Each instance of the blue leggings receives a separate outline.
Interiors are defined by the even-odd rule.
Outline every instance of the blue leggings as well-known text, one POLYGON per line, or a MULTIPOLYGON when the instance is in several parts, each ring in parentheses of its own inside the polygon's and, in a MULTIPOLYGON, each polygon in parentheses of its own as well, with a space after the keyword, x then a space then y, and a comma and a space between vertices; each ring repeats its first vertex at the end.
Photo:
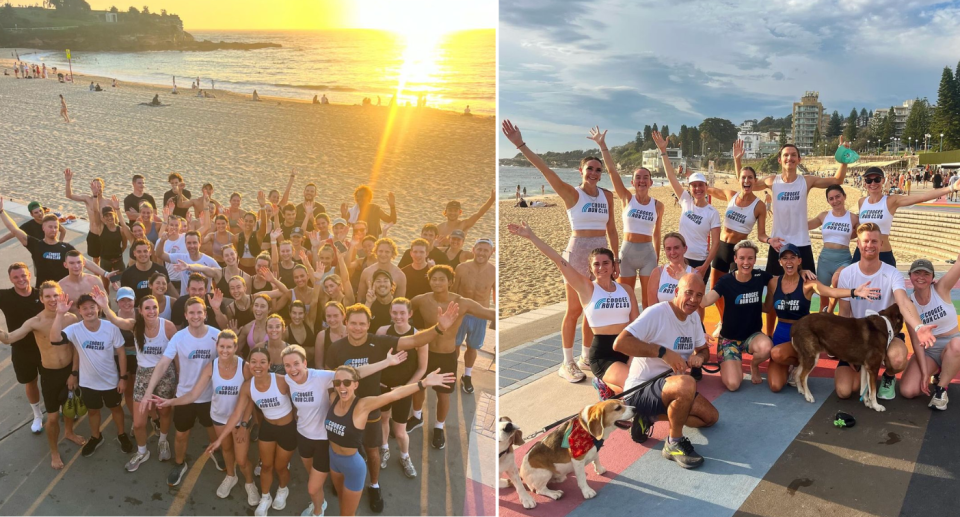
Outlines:
POLYGON ((344 475, 344 487, 348 490, 355 492, 362 492, 366 476, 366 467, 365 463, 358 452, 348 456, 337 454, 331 447, 330 452, 330 471, 339 473, 344 475))

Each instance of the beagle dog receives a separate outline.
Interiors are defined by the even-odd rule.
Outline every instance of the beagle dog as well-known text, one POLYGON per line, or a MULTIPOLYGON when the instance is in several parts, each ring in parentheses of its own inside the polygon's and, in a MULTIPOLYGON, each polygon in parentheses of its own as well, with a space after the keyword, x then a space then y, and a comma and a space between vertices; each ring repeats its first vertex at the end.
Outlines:
POLYGON ((606 471, 599 461, 598 448, 604 437, 615 429, 615 422, 622 420, 631 420, 634 416, 634 408, 626 405, 619 399, 610 399, 585 407, 577 416, 555 428, 542 440, 529 449, 520 467, 520 478, 535 493, 543 495, 555 500, 563 495, 562 490, 551 490, 546 486, 550 482, 559 482, 564 480, 571 472, 575 474, 578 485, 585 499, 596 497, 596 492, 587 484, 585 468, 588 463, 592 463, 597 474, 601 475, 606 471))
POLYGON ((514 447, 525 443, 520 428, 516 427, 508 417, 499 417, 499 488, 506 488, 512 484, 516 489, 520 500, 524 508, 531 509, 536 506, 536 501, 527 491, 520 479, 518 469, 515 462, 514 447), (506 474, 506 479, 502 476, 506 474))

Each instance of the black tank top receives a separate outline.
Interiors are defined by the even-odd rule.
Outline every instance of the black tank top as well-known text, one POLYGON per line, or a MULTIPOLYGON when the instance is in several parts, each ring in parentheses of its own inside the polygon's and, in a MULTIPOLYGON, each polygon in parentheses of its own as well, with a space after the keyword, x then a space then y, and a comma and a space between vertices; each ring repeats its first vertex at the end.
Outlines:
POLYGON ((234 306, 234 319, 236 319, 238 327, 242 327, 255 319, 252 310, 252 298, 250 304, 245 310, 240 310, 237 306, 235 301, 234 306))
MULTIPOLYGON (((406 351, 408 356, 403 363, 393 366, 388 367, 381 372, 381 384, 388 387, 393 388, 406 384, 417 370, 418 362, 418 349, 411 349, 406 351)), ((416 330, 412 325, 406 333, 401 334, 396 331, 394 324, 391 324, 385 333, 389 336, 400 337, 415 335, 416 330)))
MULTIPOLYGON (((447 264, 455 271, 457 267, 461 262, 461 258, 464 251, 462 250, 451 260, 447 254, 448 258, 447 264)), ((450 248, 449 246, 444 252, 445 256, 450 248)))
MULTIPOLYGON (((251 295, 258 294, 256 293, 268 291, 274 290, 272 284, 268 282, 265 282, 263 287, 257 288, 255 284, 257 279, 255 277, 251 279, 251 295)), ((251 307, 252 309, 252 304, 251 307)))
POLYGON ((294 260, 295 265, 288 269, 284 268, 281 263, 277 265, 279 274, 277 277, 287 288, 291 289, 295 288, 296 284, 294 280, 293 272, 297 264, 301 264, 300 259, 294 260))
POLYGON ((221 279, 217 282, 216 287, 218 289, 223 293, 225 299, 232 299, 229 288, 228 279, 225 272, 225 267, 221 267, 221 279))
POLYGON ((785 294, 782 290, 781 286, 783 277, 778 277, 777 286, 774 295, 774 308, 779 319, 794 320, 798 320, 810 313, 811 301, 804 296, 802 284, 798 284, 797 288, 790 294, 785 294))
POLYGON ((359 429, 354 425, 353 418, 354 409, 360 398, 356 397, 346 414, 342 416, 336 415, 335 410, 337 402, 332 403, 327 415, 325 423, 325 428, 327 432, 329 441, 342 447, 360 449, 363 444, 363 438, 364 428, 359 429))
POLYGON ((118 227, 112 232, 104 226, 100 235, 101 251, 101 257, 108 260, 114 260, 122 257, 122 237, 120 228, 118 227))

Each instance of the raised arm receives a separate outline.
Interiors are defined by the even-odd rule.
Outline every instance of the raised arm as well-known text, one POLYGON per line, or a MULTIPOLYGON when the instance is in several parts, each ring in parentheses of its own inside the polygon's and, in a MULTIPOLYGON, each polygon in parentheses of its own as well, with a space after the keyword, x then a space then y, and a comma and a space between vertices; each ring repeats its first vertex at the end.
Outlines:
POLYGON ((25 232, 17 226, 10 216, 5 212, 3 198, 0 198, 0 218, 8 230, 23 246, 27 246, 28 242, 28 238, 25 232))
POLYGON ((513 234, 527 239, 537 247, 545 256, 556 264, 567 283, 577 291, 581 300, 589 300, 593 293, 592 282, 574 268, 558 253, 536 236, 531 228, 523 221, 520 225, 508 224, 508 230, 513 234))
MULTIPOLYGON (((396 223, 397 219, 397 216, 395 204, 395 196, 393 192, 388 192, 387 196, 387 200, 389 209, 389 213, 383 215, 383 211, 381 209, 381 221, 387 223, 396 223)), ((465 226, 465 230, 466 229, 473 225, 476 221, 474 219, 474 223, 471 223, 470 226, 465 226)), ((482 216, 482 213, 479 214, 482 216)))
POLYGON ((64 172, 65 184, 65 196, 69 199, 73 201, 81 202, 85 204, 91 200, 91 196, 80 195, 72 193, 72 183, 73 173, 68 167, 64 172))
POLYGON ((496 190, 492 190, 490 196, 477 212, 462 222, 462 230, 466 231, 473 227, 480 218, 492 207, 496 200, 496 190))
POLYGON ((741 139, 737 139, 734 143, 732 152, 734 163, 735 177, 739 179, 742 166, 742 159, 744 155, 744 141, 741 139))
POLYGON ((20 328, 10 331, 6 331, 0 330, 0 343, 13 344, 23 339, 37 328, 39 320, 38 317, 33 317, 24 322, 24 323, 20 328))
POLYGON ((396 348, 398 350, 408 350, 424 346, 443 333, 449 331, 452 325, 456 322, 459 311, 459 304, 450 301, 445 311, 439 307, 437 308, 438 318, 438 323, 434 326, 410 336, 399 337, 396 348))
POLYGON ((960 179, 953 184, 937 189, 932 190, 925 192, 909 195, 898 195, 888 196, 888 203, 893 205, 891 208, 895 209, 910 206, 942 197, 957 192, 960 188, 960 179))
POLYGON ((943 300, 950 300, 950 292, 953 286, 955 286, 960 279, 960 256, 959 254, 957 260, 940 279, 936 282, 935 287, 938 293, 943 300))
POLYGON ((502 131, 507 138, 523 155, 534 167, 538 169, 552 187, 560 196, 568 207, 575 204, 577 200, 577 193, 575 188, 565 182, 535 153, 527 146, 523 140, 519 127, 512 124, 510 120, 504 119, 502 126, 502 131))
POLYGON ((357 370, 360 377, 363 378, 383 370, 391 366, 395 366, 400 364, 406 360, 407 354, 405 351, 401 351, 394 353, 391 349, 387 354, 386 358, 378 362, 361 366, 357 370))
POLYGON ((433 386, 450 385, 456 381, 456 374, 452 373, 440 374, 440 368, 438 368, 429 374, 422 380, 417 383, 409 384, 393 389, 389 392, 375 397, 361 397, 357 405, 354 415, 355 422, 359 414, 365 420, 370 412, 396 401, 412 395, 424 388, 433 386))
POLYGON ((137 319, 133 318, 128 319, 119 317, 110 307, 107 295, 99 286, 94 286, 93 290, 91 294, 97 304, 101 309, 105 318, 119 328, 126 331, 133 331, 137 319))
POLYGON ((678 178, 671 161, 667 155, 667 142, 662 137, 658 131, 653 131, 652 136, 653 140, 660 152, 664 166, 665 171, 676 196, 680 199, 684 191, 682 184, 678 178))
POLYGON ((625 185, 616 167, 615 161, 613 160, 605 143, 605 137, 607 130, 600 132, 599 126, 590 129, 589 135, 587 138, 595 142, 599 147, 605 168, 610 176, 617 197, 625 204, 627 203, 633 195, 625 185))
POLYGON ((297 172, 296 169, 292 169, 291 173, 288 180, 287 184, 281 198, 278 209, 286 205, 288 201, 291 190, 296 177, 297 172))
MULTIPOLYGON (((817 176, 805 176, 808 183, 808 190, 811 188, 826 188, 832 185, 842 185, 847 171, 847 164, 841 163, 834 177, 821 178, 817 176)), ((845 142, 842 134, 839 138, 839 145, 848 148, 850 147, 850 142, 845 142)))

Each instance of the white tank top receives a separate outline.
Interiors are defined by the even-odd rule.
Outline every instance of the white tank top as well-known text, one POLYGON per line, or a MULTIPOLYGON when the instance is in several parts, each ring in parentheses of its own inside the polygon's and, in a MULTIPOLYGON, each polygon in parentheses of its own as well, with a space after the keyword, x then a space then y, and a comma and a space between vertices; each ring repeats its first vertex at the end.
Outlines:
POLYGON ((753 202, 746 207, 741 207, 737 206, 736 201, 739 197, 741 193, 737 193, 728 201, 724 219, 724 227, 739 233, 746 234, 750 233, 757 219, 755 213, 755 205, 759 202, 759 198, 755 198, 753 202))
POLYGON ((587 195, 581 188, 577 187, 578 199, 577 203, 572 207, 567 210, 568 216, 572 230, 605 230, 607 222, 609 219, 609 208, 604 190, 598 188, 599 193, 596 198, 587 195))
MULTIPOLYGON (((661 268, 660 281, 657 292, 658 302, 668 301, 674 298, 677 288, 679 280, 673 278, 668 274, 665 266, 661 268)), ((694 272, 693 268, 689 266, 686 266, 685 274, 694 272)))
POLYGON ((307 380, 301 385, 296 383, 289 375, 284 376, 290 389, 290 397, 297 410, 297 430, 303 437, 313 440, 327 440, 327 433, 324 423, 330 404, 328 391, 332 386, 334 372, 326 370, 307 369, 307 380))
POLYGON ((240 391, 242 385, 244 381, 243 368, 243 359, 237 356, 237 369, 235 375, 230 379, 225 379, 219 375, 219 358, 214 359, 212 366, 212 376, 211 381, 213 388, 213 394, 210 409, 210 416, 215 422, 223 424, 228 421, 236 406, 239 399, 240 391))
POLYGON ((807 185, 804 177, 799 175, 792 183, 784 182, 781 174, 777 174, 772 188, 773 192, 773 226, 771 236, 782 238, 785 243, 790 243, 799 246, 810 246, 807 211, 807 185))
POLYGON ((594 288, 591 300, 583 309, 585 318, 592 328, 616 324, 625 324, 630 322, 630 316, 631 305, 628 293, 618 282, 614 282, 615 291, 611 293, 606 291, 593 281, 594 288))
POLYGON ((624 233, 652 236, 656 225, 657 219, 656 201, 652 196, 646 205, 640 204, 635 195, 630 198, 629 202, 622 213, 622 217, 624 233))
POLYGON ((265 418, 272 420, 277 420, 291 413, 292 409, 292 405, 288 396, 281 393, 277 385, 276 374, 270 373, 270 379, 271 383, 266 392, 260 392, 255 385, 255 381, 251 378, 250 385, 250 391, 251 397, 258 408, 260 408, 265 418))
POLYGON ((930 300, 928 304, 922 306, 916 299, 915 293, 911 293, 910 297, 917 309, 922 323, 926 325, 931 324, 937 326, 932 331, 933 335, 938 336, 943 335, 948 333, 957 326, 957 314, 956 309, 952 303, 945 303, 940 297, 932 285, 930 291, 930 300))
POLYGON ((860 224, 871 222, 876 224, 880 227, 881 234, 886 235, 890 234, 893 216, 889 211, 887 203, 887 196, 885 195, 876 203, 870 203, 869 198, 865 198, 860 210, 859 216, 860 224))
POLYGON ((165 295, 165 304, 164 311, 160 312, 159 317, 165 319, 171 319, 172 311, 172 305, 175 301, 169 295, 165 295))
POLYGON ((165 330, 165 319, 159 318, 159 329, 157 335, 151 338, 151 337, 144 335, 144 343, 142 347, 136 351, 137 363, 138 367, 151 368, 155 367, 165 351, 169 342, 165 330))
POLYGON ((846 211, 844 215, 839 217, 833 215, 831 210, 824 218, 821 228, 822 241, 825 243, 831 243, 845 246, 849 246, 854 229, 852 226, 852 219, 850 211, 846 211))

